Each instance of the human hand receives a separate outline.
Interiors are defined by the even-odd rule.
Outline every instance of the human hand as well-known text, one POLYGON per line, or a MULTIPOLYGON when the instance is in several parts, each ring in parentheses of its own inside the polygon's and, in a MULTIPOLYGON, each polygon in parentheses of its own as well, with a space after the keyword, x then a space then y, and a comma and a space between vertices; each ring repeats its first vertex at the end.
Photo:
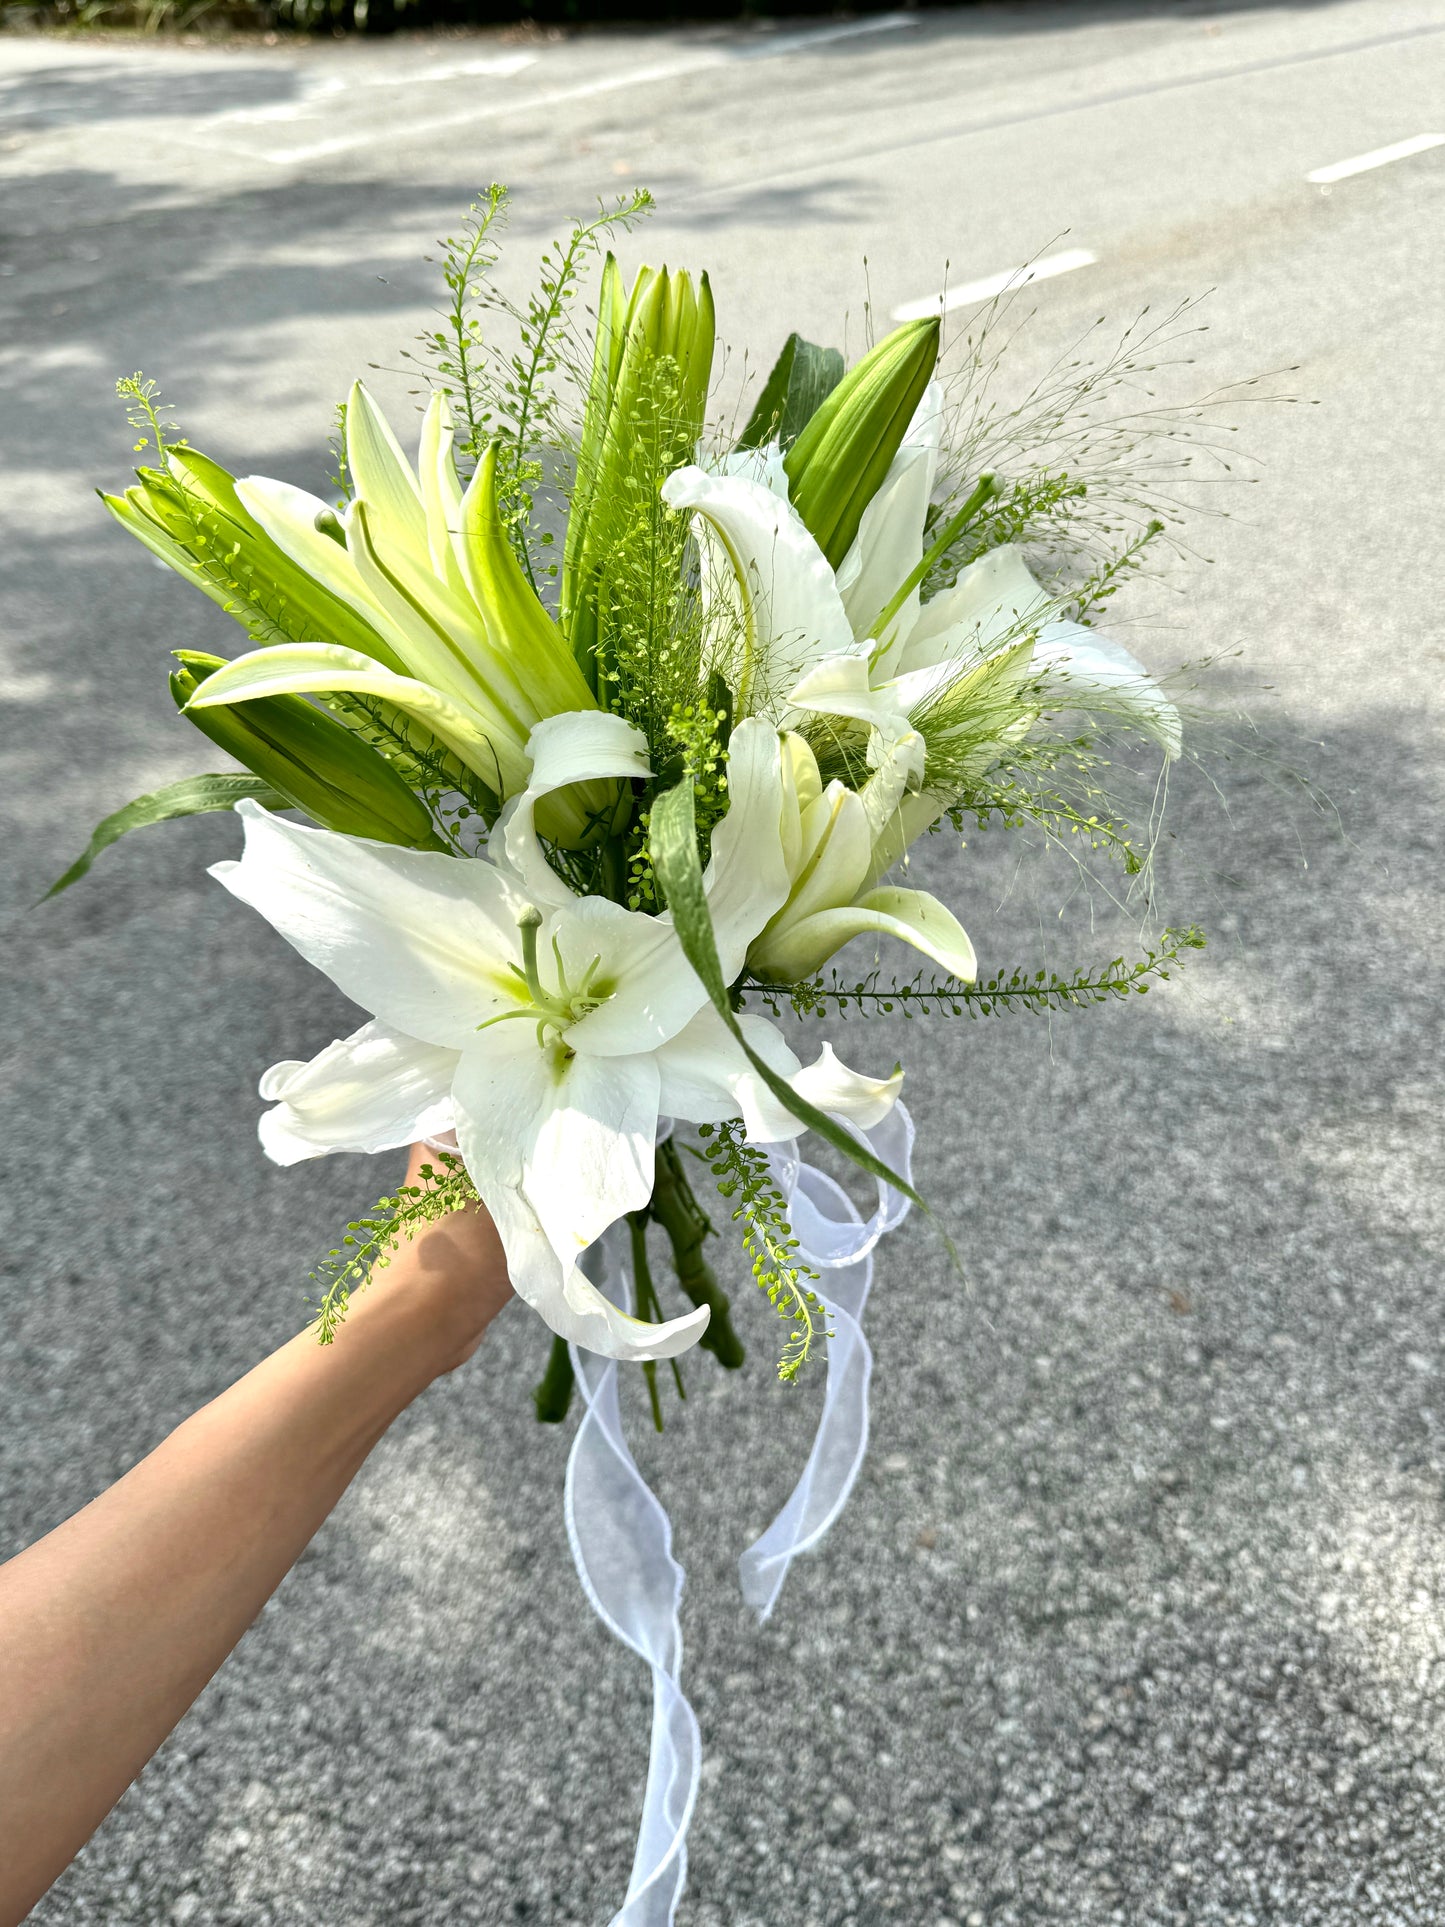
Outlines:
MULTIPOLYGON (((410 1242, 404 1243, 356 1301, 352 1316, 364 1306, 366 1298, 383 1286, 393 1305, 404 1292, 436 1346, 435 1375, 440 1376, 456 1368, 474 1354, 489 1323, 513 1296, 504 1250, 491 1217, 481 1204, 472 1204, 424 1227, 410 1242)), ((441 1169, 439 1152, 420 1142, 412 1147, 405 1184, 421 1185, 423 1164, 441 1169)))

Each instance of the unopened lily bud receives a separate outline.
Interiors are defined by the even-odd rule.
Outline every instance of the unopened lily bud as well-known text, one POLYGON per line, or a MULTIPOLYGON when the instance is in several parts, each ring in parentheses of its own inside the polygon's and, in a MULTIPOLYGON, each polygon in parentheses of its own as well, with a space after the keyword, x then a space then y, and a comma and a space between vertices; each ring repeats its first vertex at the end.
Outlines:
POLYGON ((427 809, 387 761, 353 732, 301 696, 264 697, 233 705, 188 706, 197 689, 226 659, 198 652, 177 651, 180 667, 169 680, 178 709, 215 743, 325 829, 417 849, 442 849, 427 809))
POLYGON ((835 570, 839 567, 857 535, 863 512, 883 482, 931 379, 938 355, 940 320, 933 317, 900 326, 862 358, 817 408, 784 459, 792 504, 835 570))
POLYGON ((653 501, 665 475, 692 459, 703 424, 715 345, 715 319, 710 285, 704 273, 695 284, 686 271, 643 268, 626 298, 615 260, 609 255, 604 263, 593 365, 567 533, 560 590, 561 620, 576 659, 591 680, 596 674, 599 577, 616 552, 641 487, 653 501))

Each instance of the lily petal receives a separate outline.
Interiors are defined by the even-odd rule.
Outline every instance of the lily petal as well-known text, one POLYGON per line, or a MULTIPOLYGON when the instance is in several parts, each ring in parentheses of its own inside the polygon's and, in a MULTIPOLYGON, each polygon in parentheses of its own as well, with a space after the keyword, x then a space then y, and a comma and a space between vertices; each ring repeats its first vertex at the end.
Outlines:
POLYGON ((747 718, 733 729, 729 744, 727 769, 729 810, 712 832, 709 864, 703 878, 724 979, 730 983, 743 966, 749 944, 787 898, 791 884, 783 856, 782 827, 783 794, 778 736, 773 726, 759 718, 747 718))
POLYGON ((498 494, 498 448, 494 443, 480 461, 463 498, 454 545, 456 559, 468 586, 468 606, 476 611, 488 639, 488 675, 521 678, 520 697, 532 722, 549 715, 596 708, 596 700, 566 638, 542 604, 512 549, 498 494))
POLYGON ((772 935, 817 912, 851 902, 867 876, 873 839, 861 796, 836 779, 802 812, 800 858, 787 903, 763 932, 759 942, 766 947, 772 935))
POLYGON ((347 404, 345 431, 347 463, 358 497, 368 503, 375 519, 377 537, 389 546, 409 552, 418 565, 430 566, 430 551, 425 511, 418 481, 391 428, 361 381, 354 382, 347 404))
POLYGON ((929 830, 945 813, 953 799, 948 793, 924 790, 916 794, 909 793, 902 796, 876 835, 867 883, 875 887, 892 867, 902 859, 914 841, 929 830))
MULTIPOLYGON (((748 1141, 755 1143, 783 1142, 800 1134, 799 1120, 767 1087, 715 1010, 708 1005, 657 1057, 661 1078, 660 1104, 665 1114, 696 1123, 717 1123, 741 1115, 748 1141)), ((862 1076, 841 1063, 827 1043, 813 1065, 803 1066, 775 1026, 760 1015, 745 1013, 738 1019, 749 1046, 804 1098, 833 1115, 869 1128, 891 1110, 902 1082, 901 1070, 885 1081, 862 1076)))
POLYGON ((1031 622, 1045 615, 1052 605, 1050 597, 1027 568, 1017 547, 1006 543, 985 553, 961 572, 953 586, 923 604, 911 633, 897 652, 896 670, 900 673, 951 660, 963 660, 991 653, 1002 641, 1027 634, 1031 622))
POLYGON ((790 731, 780 742, 780 763, 783 786, 782 837, 785 869, 790 878, 796 876, 802 861, 802 815, 808 805, 820 795, 822 787, 816 758, 803 736, 790 731))
POLYGON ((385 617, 364 586, 348 548, 317 527, 317 518, 335 515, 331 505, 301 488, 265 477, 246 477, 236 481, 236 493, 244 509, 287 556, 326 589, 385 632, 385 617))
POLYGON ((578 1269, 579 1256, 607 1226, 649 1202, 653 1180, 660 1073, 650 1056, 594 1058, 557 1052, 546 1076, 539 1079, 536 1043, 520 1024, 487 1032, 487 1043, 465 1054, 456 1074, 457 1134, 463 1159, 502 1237, 514 1288, 560 1336, 603 1355, 632 1359, 674 1356, 696 1342, 708 1322, 706 1307, 656 1326, 629 1316, 610 1303, 578 1269))
POLYGON ((576 985, 597 959, 594 989, 606 995, 604 1003, 569 1028, 566 1041, 577 1053, 612 1057, 653 1049, 675 1036, 706 999, 706 991, 685 956, 670 920, 632 911, 601 897, 578 897, 542 928, 540 951, 556 936, 569 981, 576 985))
POLYGON ((938 466, 942 424, 942 392, 939 383, 931 381, 903 441, 882 483, 864 511, 855 540, 840 565, 836 579, 855 635, 888 644, 912 631, 921 599, 916 587, 888 627, 887 636, 873 638, 873 621, 922 559, 927 516, 938 466))
MULTIPOLYGON (((872 1128, 891 1112, 898 1099, 904 1075, 900 1066, 887 1079, 878 1079, 854 1071, 838 1059, 831 1044, 825 1043, 815 1063, 802 1069, 791 1081, 800 1095, 825 1112, 866 1129, 872 1128)), ((790 1135, 796 1135, 796 1124, 790 1135)))
POLYGON ((517 1005, 519 988, 511 966, 520 954, 516 921, 521 902, 492 865, 348 837, 287 822, 248 800, 236 805, 246 827, 243 858, 213 866, 210 873, 234 895, 254 908, 309 962, 326 973, 345 995, 395 1029, 422 1042, 458 1051, 475 1044, 479 1020, 517 1005))
POLYGON ((674 510, 691 510, 703 557, 705 587, 718 613, 713 620, 716 649, 741 713, 774 714, 784 693, 812 661, 853 647, 853 633, 827 559, 792 508, 762 483, 739 476, 711 476, 695 465, 676 470, 663 485, 662 500, 674 510))
POLYGON ((260 1095, 275 1105, 259 1120, 259 1134, 266 1153, 276 1163, 285 1165, 337 1151, 373 1153, 395 1148, 452 1129, 454 1121, 451 1084, 459 1055, 455 1051, 423 1043, 374 1020, 347 1038, 334 1041, 309 1062, 290 1060, 272 1066, 261 1080, 260 1095))
POLYGON ((348 545, 366 589, 386 617, 399 652, 414 676, 463 704, 480 698, 504 721, 513 737, 523 742, 538 716, 507 663, 494 651, 479 611, 469 597, 455 594, 431 570, 429 560, 381 540, 370 503, 360 497, 351 504, 347 520, 348 545))
POLYGON ((926 745, 922 736, 911 728, 901 732, 876 729, 870 740, 867 759, 873 771, 859 793, 875 849, 884 840, 905 796, 920 792, 926 764, 926 745))
POLYGON ((832 955, 855 937, 865 934, 891 936, 917 948, 951 974, 969 981, 976 973, 976 957, 968 937, 948 908, 926 893, 886 886, 868 892, 851 905, 821 912, 786 927, 763 944, 755 945, 751 960, 757 972, 792 983, 813 976, 832 955))
POLYGON ((944 970, 963 981, 972 981, 977 975, 977 961, 972 943, 951 910, 928 892, 890 886, 878 887, 858 899, 857 907, 879 919, 875 927, 881 932, 896 936, 930 958, 944 970))
POLYGON ((533 729, 526 748, 533 765, 527 789, 538 796, 572 783, 599 778, 645 778, 651 774, 647 738, 639 728, 620 715, 596 710, 571 712, 546 718, 533 729))
POLYGON ((785 455, 780 443, 773 442, 752 448, 728 451, 717 460, 707 463, 709 472, 720 475, 740 477, 760 484, 784 502, 790 501, 790 488, 785 466, 785 455))
POLYGON ((1182 750, 1182 727, 1178 711, 1141 663, 1123 646, 1078 623, 1059 621, 1044 625, 1033 653, 1034 664, 1046 670, 1041 693, 1069 707, 1099 710, 1127 720, 1158 743, 1172 761, 1182 750))
POLYGON ((348 692, 373 696, 416 716, 492 788, 502 795, 523 786, 527 766, 521 741, 504 721, 412 677, 398 675, 361 653, 331 644, 284 644, 244 654, 207 677, 190 701, 198 708, 273 695, 348 692))
POLYGON ((445 580, 451 592, 460 599, 469 593, 455 550, 455 536, 461 525, 462 490, 453 455, 454 423, 446 396, 439 390, 434 392, 423 420, 418 457, 418 478, 424 510, 430 559, 434 572, 445 580))
POLYGON ((907 728, 907 714, 900 709, 898 696, 887 682, 876 688, 872 683, 871 653, 865 648, 830 657, 811 667, 789 692, 788 701, 794 708, 828 715, 843 716, 884 730, 907 728))
MULTIPOLYGON (((798 1123, 771 1093, 714 1007, 707 1003, 679 1034, 657 1052, 657 1061, 661 1077, 660 1106, 664 1114, 691 1123, 718 1123, 741 1115, 749 1141, 768 1142, 797 1133, 798 1123), (779 1131, 774 1129, 780 1114, 788 1120, 779 1131)), ((792 1079, 801 1064, 772 1022, 756 1014, 742 1013, 738 1022, 749 1045, 777 1074, 792 1079)))
POLYGON ((533 766, 526 790, 507 805, 496 825, 488 848, 495 861, 514 876, 522 892, 540 908, 557 908, 574 901, 575 894, 549 864, 536 831, 535 818, 538 801, 560 788, 597 779, 626 779, 650 775, 647 740, 642 732, 620 715, 588 709, 547 718, 533 730, 526 746, 533 766))

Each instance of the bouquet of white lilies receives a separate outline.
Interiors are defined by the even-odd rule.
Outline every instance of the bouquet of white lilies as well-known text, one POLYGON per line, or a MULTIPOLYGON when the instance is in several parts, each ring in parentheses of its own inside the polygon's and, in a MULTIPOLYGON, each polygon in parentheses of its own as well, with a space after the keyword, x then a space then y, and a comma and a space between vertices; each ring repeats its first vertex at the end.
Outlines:
MULTIPOLYGON (((736 1367, 744 1352, 707 1250, 709 1196, 739 1222, 752 1275, 783 1319, 781 1376, 827 1353, 832 1422, 862 1430, 839 1344, 855 1339, 869 1251, 913 1199, 899 1071, 874 1077, 823 1050, 804 1062, 777 1021, 783 1009, 1072 1002, 1141 987, 1197 936, 1190 931, 1104 978, 976 981, 975 948, 951 907, 895 878, 916 838, 941 824, 1039 825, 1137 861, 1126 829, 1100 810, 1089 772, 1120 736, 1178 756, 1179 712, 1139 662, 1083 620, 1159 527, 1140 522, 1084 575, 1058 567, 1060 533, 1089 497, 1086 476, 980 471, 938 374, 940 321, 908 322, 854 361, 791 336, 738 433, 711 417, 715 314, 707 276, 643 268, 629 289, 612 254, 603 257, 590 352, 570 322, 580 269, 646 198, 577 230, 547 257, 538 295, 509 308, 489 284, 500 189, 448 247, 449 318, 428 338, 430 391, 414 459, 361 382, 340 411, 338 500, 265 478, 236 479, 171 432, 149 382, 122 382, 151 464, 108 506, 122 526, 242 624, 252 646, 231 660, 180 649, 170 686, 179 711, 244 771, 187 778, 107 818, 65 884, 122 831, 166 817, 235 806, 244 852, 211 871, 368 1015, 354 1034, 265 1072, 260 1141, 277 1163, 435 1142, 424 1185, 383 1199, 324 1264, 318 1335, 330 1337, 352 1291, 414 1225, 479 1198, 497 1223, 516 1290, 554 1335, 536 1396, 539 1417, 561 1420, 580 1372, 589 1413, 629 1468, 595 1359, 643 1362, 659 1425, 655 1362, 699 1345, 736 1367), (844 945, 888 938, 913 947, 933 974, 901 984, 822 975, 844 945), (880 1212, 868 1223, 790 1148, 811 1130, 877 1181, 880 1212), (521 346, 494 352, 481 318, 501 306, 521 346), (650 1225, 672 1255, 678 1297, 646 1258, 650 1225)), ((624 1920, 671 1919, 694 1775, 681 1694, 676 1764, 659 1766, 624 1920)), ((781 1567, 835 1515, 857 1468, 836 1443, 772 1558, 781 1567)), ((637 1643, 675 1690, 677 1664, 637 1643)), ((781 1577, 749 1593, 767 1609, 781 1577)))

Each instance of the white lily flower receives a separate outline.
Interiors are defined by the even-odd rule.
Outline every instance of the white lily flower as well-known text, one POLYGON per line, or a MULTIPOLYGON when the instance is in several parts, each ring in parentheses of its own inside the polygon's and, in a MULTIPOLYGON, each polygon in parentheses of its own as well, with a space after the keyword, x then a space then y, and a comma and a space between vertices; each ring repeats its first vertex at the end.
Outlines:
MULTIPOLYGON (((559 786, 646 772, 645 740, 626 720, 592 711, 556 717, 537 728, 527 746, 532 780, 498 827, 498 860, 451 858, 300 828, 246 802, 244 856, 212 871, 374 1019, 306 1064, 287 1062, 269 1071, 261 1089, 276 1104, 260 1125, 266 1151, 283 1164, 338 1149, 382 1150, 451 1127, 471 1178, 497 1224, 517 1292, 560 1334, 594 1351, 634 1359, 671 1356, 697 1341, 708 1319, 705 1307, 658 1326, 626 1316, 594 1288, 576 1261, 606 1227, 650 1200, 659 1117, 710 1123, 741 1115, 757 1142, 795 1136, 798 1122, 772 1097, 711 1005, 667 918, 633 912, 540 875, 532 815, 559 786)), ((771 726, 752 719, 733 731, 729 757, 730 810, 714 830, 706 886, 720 954, 731 973, 786 895, 778 740, 771 726)), ((750 1045, 817 1105, 866 1127, 888 1113, 900 1082, 859 1077, 826 1051, 805 1069, 766 1019, 742 1019, 750 1045)))
POLYGON ((786 498, 786 476, 767 450, 728 460, 716 475, 694 466, 675 471, 663 487, 664 500, 676 510, 691 510, 703 561, 704 590, 716 654, 742 708, 766 715, 786 729, 805 711, 846 716, 897 736, 942 691, 1006 644, 1027 640, 1032 705, 1104 709, 1132 721, 1174 757, 1181 747, 1178 712, 1130 652, 1086 627, 1051 616, 1052 602, 1010 545, 990 551, 963 571, 953 586, 924 604, 916 585, 886 622, 879 622, 924 556, 926 519, 938 466, 941 410, 936 384, 930 388, 836 575, 786 498))
MULTIPOLYGON (((453 456, 453 424, 445 396, 434 394, 424 419, 415 472, 377 406, 358 381, 347 404, 347 453, 356 493, 342 524, 328 505, 298 487, 260 477, 237 481, 237 496, 260 527, 308 575, 367 619, 388 657, 382 661, 324 639, 253 650, 227 665, 195 699, 198 707, 282 694, 349 693, 371 697, 413 714, 501 799, 519 793, 528 781, 527 739, 539 720, 596 705, 570 649, 521 573, 496 516, 495 452, 488 453, 463 493, 453 456)), ((561 841, 576 840, 608 799, 605 792, 550 798, 548 828, 561 841)))
POLYGON ((787 900, 752 943, 747 960, 760 978, 794 982, 812 975, 844 944, 861 934, 888 935, 910 944, 952 975, 970 981, 976 974, 976 956, 966 933, 948 908, 926 892, 877 885, 879 847, 895 820, 906 778, 908 746, 887 759, 858 793, 836 779, 824 787, 812 751, 800 736, 790 733, 783 745, 784 796, 783 847, 791 884, 787 900))
POLYGON ((1183 736, 1178 712, 1143 665, 1126 648, 1088 626, 1049 615, 1054 602, 1030 572, 1017 546, 1005 544, 986 553, 962 571, 954 585, 922 605, 907 635, 889 642, 876 668, 905 690, 934 694, 949 673, 991 657, 1023 636, 1034 636, 1026 677, 1038 705, 1100 710, 1128 720, 1157 743, 1172 760, 1179 755, 1183 736))

